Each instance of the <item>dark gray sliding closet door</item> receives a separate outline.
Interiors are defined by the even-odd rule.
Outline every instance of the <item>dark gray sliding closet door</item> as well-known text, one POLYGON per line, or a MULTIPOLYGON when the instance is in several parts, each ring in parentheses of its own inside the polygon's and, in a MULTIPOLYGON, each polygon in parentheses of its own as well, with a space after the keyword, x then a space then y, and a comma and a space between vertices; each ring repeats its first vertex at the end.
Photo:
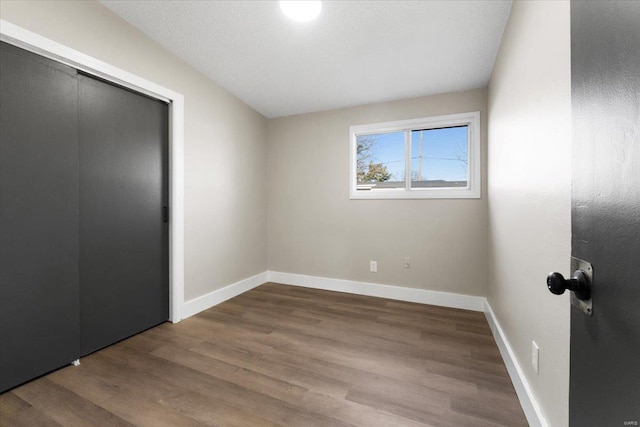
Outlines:
POLYGON ((168 106, 164 103, 85 75, 78 75, 79 101, 80 181, 80 300, 81 354, 84 355, 168 320, 168 225, 165 221, 163 207, 168 205, 168 148, 168 106))
POLYGON ((79 216, 78 165, 77 79, 76 70, 1 42, 0 47, 0 392, 66 364, 79 357, 78 280, 78 220, 79 216))
POLYGON ((168 228, 163 207, 168 206, 168 105, 97 79, 80 74, 76 70, 5 43, 0 43, 0 392, 65 365, 72 360, 168 320, 168 228))

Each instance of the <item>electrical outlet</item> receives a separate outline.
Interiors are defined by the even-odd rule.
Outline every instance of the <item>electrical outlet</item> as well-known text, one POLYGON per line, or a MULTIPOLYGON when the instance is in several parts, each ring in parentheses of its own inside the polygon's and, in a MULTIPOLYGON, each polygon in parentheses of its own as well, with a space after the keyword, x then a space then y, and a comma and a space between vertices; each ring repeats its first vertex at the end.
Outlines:
POLYGON ((531 362, 533 366, 535 373, 538 374, 539 372, 539 348, 536 342, 532 340, 531 355, 531 362))
POLYGON ((370 261, 370 272, 377 273, 377 261, 370 261))
POLYGON ((404 268, 405 268, 409 269, 410 267, 411 260, 410 257, 404 257, 404 268))

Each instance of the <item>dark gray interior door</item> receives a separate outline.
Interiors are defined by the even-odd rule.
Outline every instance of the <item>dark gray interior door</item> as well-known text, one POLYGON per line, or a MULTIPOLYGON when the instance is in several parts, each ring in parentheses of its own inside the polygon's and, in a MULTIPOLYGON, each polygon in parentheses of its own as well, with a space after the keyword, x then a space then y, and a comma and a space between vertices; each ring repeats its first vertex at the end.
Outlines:
POLYGON ((168 143, 168 106, 164 103, 85 75, 79 75, 80 216, 80 301, 81 353, 84 355, 168 320, 168 225, 165 221, 163 207, 168 205, 167 147, 168 143))
POLYGON ((78 280, 78 170, 77 74, 75 70, 2 42, 0 46, 0 392, 66 364, 79 357, 78 280))
POLYGON ((640 2, 572 1, 571 6, 573 144, 572 256, 591 262, 594 272, 592 295, 593 314, 590 318, 573 307, 571 312, 570 425, 574 427, 636 425, 640 422, 640 2))

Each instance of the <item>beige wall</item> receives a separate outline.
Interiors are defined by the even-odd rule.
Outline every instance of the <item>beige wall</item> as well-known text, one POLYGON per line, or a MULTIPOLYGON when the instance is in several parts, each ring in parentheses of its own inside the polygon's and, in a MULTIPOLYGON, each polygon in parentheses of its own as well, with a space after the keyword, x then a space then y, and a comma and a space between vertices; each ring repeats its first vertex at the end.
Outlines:
POLYGON ((513 6, 489 86, 489 286, 488 299, 511 345, 546 419, 553 426, 566 426, 568 422, 569 334, 569 295, 551 296, 545 285, 545 278, 550 271, 569 272, 571 226, 570 222, 571 180, 570 19, 568 2, 529 2, 515 1, 513 6), (537 376, 531 365, 531 340, 536 340, 540 348, 540 368, 537 376))
POLYGON ((96 2, 1 2, 0 16, 6 20, 185 95, 185 299, 188 300, 268 269, 278 271, 484 296, 486 294, 548 420, 555 426, 567 425, 569 316, 568 297, 552 297, 543 285, 546 274, 553 270, 567 273, 570 248, 570 106, 569 5, 564 2, 515 2, 488 92, 484 89, 267 120, 96 2), (490 125, 488 160, 483 159, 483 196, 481 200, 349 200, 349 125, 352 125, 481 110, 483 157, 486 153, 487 116, 490 125), (530 362, 531 339, 540 345, 540 375, 534 374, 530 362), (369 273, 369 260, 377 260, 379 273, 369 273), (403 269, 403 257, 412 257, 412 269, 403 269))
POLYGON ((481 200, 349 200, 349 125, 355 125, 481 110, 483 154, 486 140, 486 89, 469 91, 272 119, 268 123, 268 198, 269 270, 276 271, 485 296, 486 290, 487 242, 486 190, 481 200), (369 273, 369 259, 378 261, 378 273, 369 273), (405 255, 411 257, 411 269, 402 268, 405 255))
POLYGON ((0 1, 1 18, 180 93, 185 96, 185 301, 267 270, 266 215, 266 119, 232 95, 212 82, 180 59, 164 49, 97 2, 76 1, 62 2, 47 1, 33 2, 0 1))

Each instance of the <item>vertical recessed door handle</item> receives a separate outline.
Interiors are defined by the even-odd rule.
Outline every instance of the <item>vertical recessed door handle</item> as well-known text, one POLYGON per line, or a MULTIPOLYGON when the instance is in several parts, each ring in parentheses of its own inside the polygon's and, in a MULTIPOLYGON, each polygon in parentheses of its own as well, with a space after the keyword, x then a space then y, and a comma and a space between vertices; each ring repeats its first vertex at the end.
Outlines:
POLYGON ((169 215, 168 206, 163 206, 162 211, 162 215, 163 221, 164 223, 168 223, 169 219, 169 215))

